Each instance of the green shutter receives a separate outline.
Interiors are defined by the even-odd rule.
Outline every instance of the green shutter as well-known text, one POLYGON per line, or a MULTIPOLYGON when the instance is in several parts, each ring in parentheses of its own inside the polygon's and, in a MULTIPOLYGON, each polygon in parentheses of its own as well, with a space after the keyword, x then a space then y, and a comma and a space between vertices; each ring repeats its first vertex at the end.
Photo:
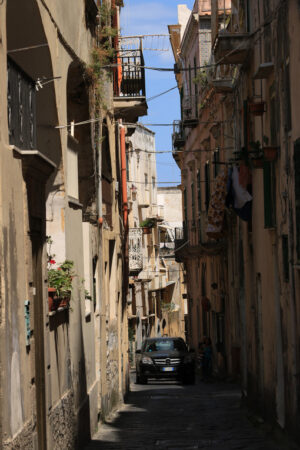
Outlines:
POLYGON ((283 275, 284 281, 288 282, 289 280, 289 258, 288 239, 288 235, 282 235, 282 249, 283 269, 283 275))
POLYGON ((296 225, 296 247, 297 259, 299 263, 300 261, 300 139, 298 139, 294 144, 294 162, 295 184, 295 205, 296 225))
POLYGON ((194 187, 194 183, 191 184, 191 189, 192 205, 192 216, 193 224, 191 225, 195 226, 195 196, 194 187))
POLYGON ((205 188, 206 186, 205 199, 206 209, 208 212, 210 197, 210 165, 211 164, 207 163, 205 165, 205 188))
POLYGON ((263 175, 264 181, 264 224, 265 228, 270 228, 274 227, 276 222, 275 217, 275 186, 274 167, 272 162, 266 162, 265 160, 264 165, 263 175))
POLYGON ((198 216, 200 216, 201 212, 201 188, 200 169, 197 174, 197 192, 198 208, 198 216))

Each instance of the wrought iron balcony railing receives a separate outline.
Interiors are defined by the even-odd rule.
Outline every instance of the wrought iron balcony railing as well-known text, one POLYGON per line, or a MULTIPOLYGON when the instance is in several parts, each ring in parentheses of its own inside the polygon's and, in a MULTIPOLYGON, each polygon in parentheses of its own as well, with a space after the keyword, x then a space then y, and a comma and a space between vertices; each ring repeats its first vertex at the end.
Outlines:
POLYGON ((185 133, 182 121, 181 121, 178 120, 173 122, 173 132, 172 136, 173 152, 184 146, 185 140, 185 133))
POLYGON ((142 240, 143 232, 142 228, 130 228, 129 231, 129 271, 131 274, 138 273, 143 269, 143 257, 142 240))
POLYGON ((18 65, 8 58, 7 64, 8 76, 7 103, 8 101, 8 117, 9 139, 10 144, 24 150, 36 149, 36 101, 35 82, 28 77, 18 65))
POLYGON ((145 84, 145 76, 144 61, 143 54, 141 49, 137 49, 135 50, 127 50, 126 53, 121 51, 120 56, 118 56, 118 64, 120 64, 121 70, 118 68, 115 70, 117 75, 119 72, 119 77, 114 75, 114 97, 146 97, 145 84))
POLYGON ((187 96, 183 98, 182 103, 182 110, 183 126, 192 127, 197 125, 198 121, 198 96, 194 95, 190 96, 187 96))

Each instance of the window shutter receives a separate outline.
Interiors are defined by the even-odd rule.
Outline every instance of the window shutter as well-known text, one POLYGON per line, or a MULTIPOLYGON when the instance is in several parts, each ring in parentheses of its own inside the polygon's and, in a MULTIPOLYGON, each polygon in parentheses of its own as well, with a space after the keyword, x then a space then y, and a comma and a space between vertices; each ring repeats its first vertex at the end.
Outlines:
POLYGON ((205 201, 206 209, 208 212, 210 197, 210 165, 211 164, 207 163, 205 165, 205 185, 206 189, 205 196, 205 201))
POLYGON ((186 234, 187 230, 187 218, 188 220, 187 215, 187 196, 186 187, 184 190, 184 231, 186 234))
POLYGON ((296 247, 297 259, 299 263, 300 261, 300 137, 294 144, 294 163, 295 185, 295 205, 296 225, 296 247))
POLYGON ((192 224, 194 227, 195 223, 195 196, 194 187, 194 183, 192 183, 191 186, 192 205, 192 218, 193 222, 192 224))
POLYGON ((283 278, 285 282, 288 282, 289 280, 289 258, 288 239, 288 235, 282 235, 282 249, 283 269, 283 278))
POLYGON ((265 160, 264 165, 263 175, 264 181, 264 224, 265 228, 271 228, 275 226, 275 189, 274 168, 272 162, 266 162, 265 160))

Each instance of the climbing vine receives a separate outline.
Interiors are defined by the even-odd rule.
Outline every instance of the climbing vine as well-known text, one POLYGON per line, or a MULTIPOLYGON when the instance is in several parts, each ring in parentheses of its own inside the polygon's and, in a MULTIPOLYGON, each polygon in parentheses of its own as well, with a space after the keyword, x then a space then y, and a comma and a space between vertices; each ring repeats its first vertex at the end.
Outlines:
POLYGON ((111 79, 111 71, 107 70, 106 66, 116 61, 117 52, 114 44, 114 40, 118 35, 118 29, 112 26, 113 20, 116 10, 105 3, 101 5, 98 4, 99 18, 99 22, 96 35, 95 44, 91 53, 91 63, 85 67, 85 72, 86 78, 92 86, 94 91, 94 108, 97 112, 102 108, 107 109, 105 102, 105 83, 111 79))

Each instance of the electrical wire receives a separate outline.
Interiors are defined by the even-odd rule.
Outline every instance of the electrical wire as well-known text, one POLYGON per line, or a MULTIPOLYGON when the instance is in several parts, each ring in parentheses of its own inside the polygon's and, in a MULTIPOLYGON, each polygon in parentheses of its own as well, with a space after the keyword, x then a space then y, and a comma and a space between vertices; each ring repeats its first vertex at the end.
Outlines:
POLYGON ((173 90, 179 87, 177 85, 173 87, 156 95, 146 99, 146 102, 152 101, 153 100, 173 90))

